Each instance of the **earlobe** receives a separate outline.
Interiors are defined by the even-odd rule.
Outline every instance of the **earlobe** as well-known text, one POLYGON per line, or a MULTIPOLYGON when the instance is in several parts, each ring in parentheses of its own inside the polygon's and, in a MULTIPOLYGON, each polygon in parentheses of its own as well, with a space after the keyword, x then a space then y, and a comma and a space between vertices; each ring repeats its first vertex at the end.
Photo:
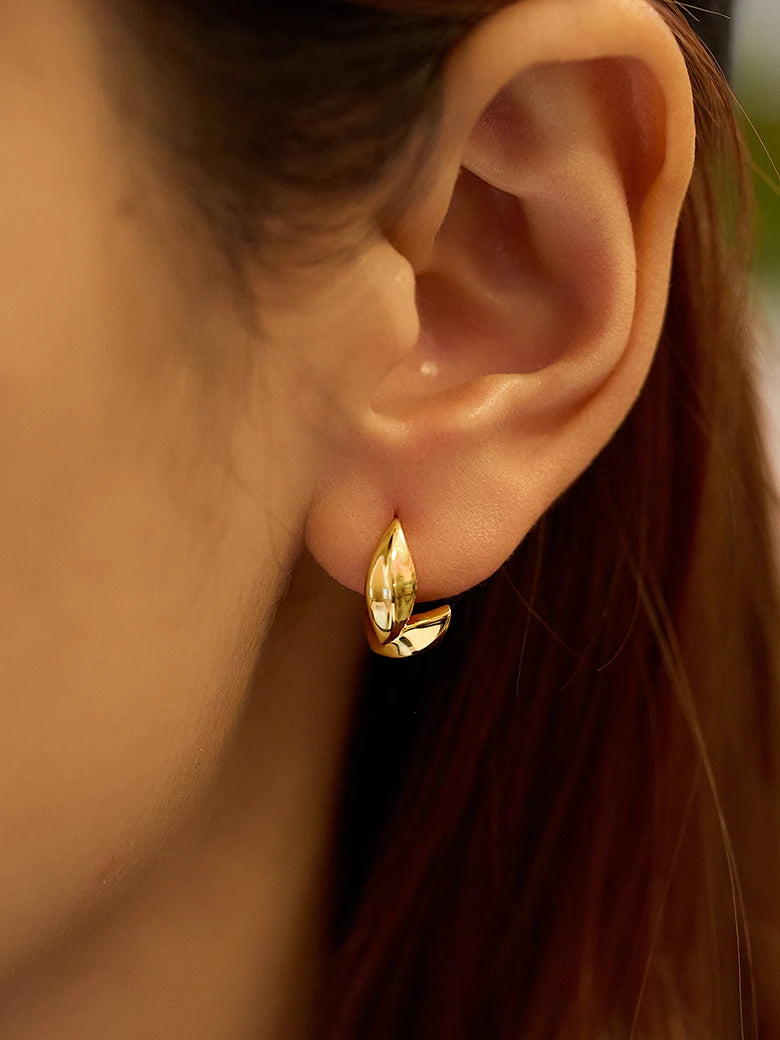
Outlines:
POLYGON ((438 172, 427 194, 386 237, 417 271, 414 299, 399 294, 394 305, 417 312, 421 331, 415 347, 378 382, 365 405, 361 428, 324 477, 311 507, 307 535, 311 552, 336 579, 359 592, 376 539, 397 511, 415 548, 421 600, 448 597, 488 577, 507 558, 543 512, 580 474, 613 435, 641 390, 661 332, 677 221, 692 169, 694 132, 690 87, 684 62, 670 31, 648 4, 598 0, 584 8, 577 0, 523 0, 486 20, 454 52, 448 67, 440 138, 430 158, 438 172))

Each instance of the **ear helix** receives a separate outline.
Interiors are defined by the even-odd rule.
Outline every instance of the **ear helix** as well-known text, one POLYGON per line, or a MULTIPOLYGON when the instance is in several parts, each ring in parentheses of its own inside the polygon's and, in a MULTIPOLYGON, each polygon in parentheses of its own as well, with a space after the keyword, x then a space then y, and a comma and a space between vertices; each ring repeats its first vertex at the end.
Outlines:
POLYGON ((417 588, 416 573, 400 520, 396 516, 380 539, 368 568, 365 588, 367 612, 367 635, 370 648, 378 655, 395 658, 408 657, 434 646, 442 639, 449 626, 452 608, 445 606, 412 616, 417 588))

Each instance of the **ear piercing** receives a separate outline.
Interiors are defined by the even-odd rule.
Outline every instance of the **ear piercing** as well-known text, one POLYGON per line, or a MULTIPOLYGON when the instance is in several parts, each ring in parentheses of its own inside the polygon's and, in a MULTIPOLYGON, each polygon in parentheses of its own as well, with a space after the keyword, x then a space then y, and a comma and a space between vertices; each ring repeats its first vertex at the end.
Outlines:
POLYGON ((374 652, 383 656, 397 658, 411 656, 437 644, 448 630, 452 608, 445 606, 412 616, 417 590, 416 573, 400 520, 396 516, 380 539, 368 569, 365 589, 367 610, 367 632, 369 645, 374 652))

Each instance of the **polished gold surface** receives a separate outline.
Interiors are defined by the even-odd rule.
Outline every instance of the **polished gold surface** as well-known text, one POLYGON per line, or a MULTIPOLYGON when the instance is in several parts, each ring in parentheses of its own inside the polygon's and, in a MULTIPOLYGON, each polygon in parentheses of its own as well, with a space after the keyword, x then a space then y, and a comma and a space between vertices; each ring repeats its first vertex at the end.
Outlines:
POLYGON ((433 646, 443 637, 449 627, 451 612, 449 605, 412 616, 416 595, 417 586, 415 570, 400 520, 396 516, 384 533, 378 544, 368 569, 366 584, 367 626, 369 645, 375 653, 389 657, 408 657, 433 646))

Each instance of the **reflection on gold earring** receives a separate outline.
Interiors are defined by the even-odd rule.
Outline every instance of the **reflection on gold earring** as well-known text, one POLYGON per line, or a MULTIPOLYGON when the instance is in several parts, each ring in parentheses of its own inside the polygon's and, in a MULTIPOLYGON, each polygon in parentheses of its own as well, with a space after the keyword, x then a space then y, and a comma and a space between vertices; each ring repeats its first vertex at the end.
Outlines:
POLYGON ((416 574, 400 520, 395 517, 379 541, 369 567, 366 582, 367 628, 369 645, 375 653, 389 658, 409 657, 438 643, 449 627, 451 612, 449 605, 412 616, 417 590, 416 574))

